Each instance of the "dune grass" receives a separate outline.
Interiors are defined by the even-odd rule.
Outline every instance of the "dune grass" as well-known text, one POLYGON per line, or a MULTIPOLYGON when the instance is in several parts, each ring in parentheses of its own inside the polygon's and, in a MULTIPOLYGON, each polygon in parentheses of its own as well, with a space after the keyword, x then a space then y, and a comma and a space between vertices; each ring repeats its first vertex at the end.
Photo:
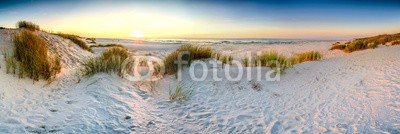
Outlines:
POLYGON ((2 49, 2 53, 4 57, 6 64, 5 63, 6 67, 6 71, 7 75, 9 73, 15 74, 14 75, 16 74, 17 66, 17 62, 15 58, 5 49, 2 49))
POLYGON ((254 63, 252 62, 250 57, 246 57, 242 59, 242 66, 246 67, 250 67, 254 65, 254 63))
POLYGON ((300 63, 310 61, 320 60, 322 58, 322 54, 318 53, 320 52, 314 51, 308 51, 310 52, 306 52, 295 55, 294 57, 296 61, 296 63, 300 63))
POLYGON ((400 45, 400 40, 395 40, 397 41, 394 41, 390 44, 393 45, 400 45))
MULTIPOLYGON (((26 30, 21 30, 13 35, 14 51, 12 58, 15 58, 16 62, 11 59, 11 55, 8 54, 6 60, 10 60, 6 64, 9 64, 10 68, 18 68, 18 72, 20 77, 26 75, 30 78, 37 81, 41 77, 47 80, 49 80, 58 73, 60 72, 61 68, 61 64, 60 59, 55 56, 48 55, 48 49, 43 39, 34 33, 30 31, 26 30)), ((13 73, 15 74, 15 70, 13 73)))
POLYGON ((373 49, 378 47, 378 45, 384 45, 390 42, 393 44, 394 41, 400 40, 400 33, 396 33, 398 34, 393 34, 391 35, 387 34, 370 37, 356 39, 352 41, 348 42, 344 43, 346 44, 341 44, 338 42, 331 45, 333 46, 329 49, 332 50, 338 49, 343 51, 349 53, 356 51, 368 49, 373 49))
POLYGON ((256 64, 260 64, 260 66, 270 67, 272 69, 276 72, 284 72, 287 68, 292 67, 295 61, 293 58, 288 58, 285 56, 276 52, 277 51, 265 51, 267 52, 263 52, 261 55, 254 57, 256 64))
POLYGON ((87 41, 91 41, 89 43, 97 44, 96 43, 96 39, 94 38, 86 38, 87 41))
POLYGON ((37 31, 35 30, 39 31, 40 29, 40 27, 36 24, 32 22, 26 21, 21 21, 17 22, 16 26, 19 28, 23 28, 33 31, 37 31))
POLYGON ((213 53, 212 49, 210 47, 206 47, 198 45, 184 45, 177 49, 177 51, 184 52, 186 51, 189 52, 189 61, 190 63, 195 60, 210 58, 212 58, 211 57, 213 53))
POLYGON ((232 56, 228 55, 222 55, 219 60, 224 64, 232 64, 233 58, 232 56))
POLYGON ((175 74, 178 70, 178 65, 174 62, 178 60, 178 56, 183 52, 187 52, 189 53, 188 57, 187 55, 183 55, 182 59, 189 62, 189 64, 193 61, 203 59, 211 58, 213 54, 213 52, 211 48, 209 47, 200 46, 196 45, 184 45, 180 47, 175 51, 171 53, 164 58, 165 74, 175 74))
POLYGON ((129 57, 131 56, 131 55, 128 50, 129 49, 124 48, 115 47, 105 50, 99 57, 91 58, 85 61, 80 71, 81 71, 83 76, 90 76, 100 72, 109 73, 117 73, 121 78, 123 69, 122 65, 124 61, 125 60, 129 57))
POLYGON ((186 100, 189 96, 191 94, 191 90, 185 88, 182 83, 179 83, 176 87, 175 89, 171 89, 170 87, 169 92, 169 99, 172 100, 186 100))
POLYGON ((55 34, 63 38, 71 40, 71 41, 81 47, 81 48, 90 52, 94 52, 93 51, 85 42, 78 38, 80 38, 80 37, 76 35, 68 34, 60 33, 55 34))
POLYGON ((96 45, 89 46, 92 48, 93 47, 120 47, 125 48, 123 45, 119 44, 98 44, 96 45))

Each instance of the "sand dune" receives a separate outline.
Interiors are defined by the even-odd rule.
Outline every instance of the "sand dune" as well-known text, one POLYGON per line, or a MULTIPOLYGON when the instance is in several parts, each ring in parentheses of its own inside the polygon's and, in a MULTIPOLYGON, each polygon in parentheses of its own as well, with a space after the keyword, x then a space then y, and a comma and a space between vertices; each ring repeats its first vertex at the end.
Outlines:
MULTIPOLYGON (((62 57, 63 67, 62 71, 54 82, 50 84, 45 81, 40 81, 33 84, 31 79, 19 79, 5 72, 3 56, 0 56, 1 69, 0 76, 0 133, 99 133, 147 133, 195 133, 199 132, 206 133, 400 133, 400 98, 399 94, 400 86, 400 46, 380 46, 376 49, 372 49, 346 54, 338 50, 328 51, 330 44, 326 42, 284 45, 250 45, 241 49, 231 45, 211 46, 214 50, 220 50, 224 53, 235 53, 238 60, 246 51, 267 50, 275 50, 289 55, 310 50, 319 50, 326 56, 322 61, 308 62, 296 65, 280 77, 281 81, 249 81, 244 78, 234 82, 224 79, 220 81, 214 81, 210 78, 199 82, 189 79, 189 67, 183 71, 183 84, 193 90, 189 99, 185 101, 168 101, 168 90, 179 82, 172 76, 167 76, 157 82, 157 93, 150 93, 145 89, 146 83, 131 82, 114 75, 102 74, 97 74, 89 78, 84 78, 78 83, 76 72, 83 60, 94 55, 79 48, 76 44, 54 35, 40 32, 39 35, 45 39, 51 51, 58 54, 62 57)), ((12 44, 8 35, 13 31, 0 30, 2 46, 10 48, 12 44)), ((150 52, 161 57, 170 51, 156 53, 157 49, 150 50, 141 45, 136 55, 145 56, 150 52)), ((223 67, 207 68, 209 73, 216 69, 221 76, 225 73, 223 67)), ((201 73, 202 68, 195 66, 195 72, 201 73)), ((230 74, 235 75, 235 68, 230 68, 230 74)), ((270 71, 266 67, 263 72, 270 71)), ((253 70, 250 74, 258 73, 253 70)), ((152 48, 157 48, 148 44, 152 48)))

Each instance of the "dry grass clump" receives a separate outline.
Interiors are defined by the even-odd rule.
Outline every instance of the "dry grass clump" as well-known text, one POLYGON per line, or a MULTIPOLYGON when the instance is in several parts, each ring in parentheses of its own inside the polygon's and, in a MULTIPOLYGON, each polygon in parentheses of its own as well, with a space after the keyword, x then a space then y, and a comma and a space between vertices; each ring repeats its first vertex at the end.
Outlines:
POLYGON ((394 41, 390 44, 393 45, 400 45, 400 40, 395 40, 397 41, 394 41))
POLYGON ((80 37, 76 35, 69 34, 57 33, 59 34, 55 34, 63 38, 71 40, 71 41, 79 46, 83 49, 88 51, 93 52, 91 48, 83 41, 80 39, 79 39, 80 37))
POLYGON ((349 53, 360 50, 369 49, 373 49, 377 47, 379 46, 377 45, 384 45, 390 42, 392 42, 392 43, 398 40, 400 40, 400 33, 396 33, 398 34, 393 34, 391 35, 387 34, 375 36, 371 37, 363 38, 356 39, 350 42, 346 42, 345 44, 340 44, 339 42, 332 44, 331 50, 337 49, 342 50, 349 53))
POLYGON ((242 59, 242 65, 245 67, 250 67, 254 65, 254 63, 252 62, 250 57, 244 57, 246 58, 242 59))
POLYGON ((293 66, 294 62, 295 62, 293 58, 288 58, 285 56, 274 51, 266 51, 260 55, 255 57, 255 61, 256 63, 261 65, 262 66, 270 67, 272 69, 277 72, 282 72, 288 68, 293 66))
POLYGON ((10 73, 14 74, 15 76, 17 68, 17 63, 16 59, 5 49, 2 49, 2 51, 6 64, 5 63, 6 67, 6 72, 7 74, 10 73))
POLYGON ((87 43, 91 43, 96 44, 96 39, 94 38, 87 38, 85 39, 90 42, 87 43))
POLYGON ((342 44, 337 44, 335 45, 331 45, 333 46, 329 49, 332 50, 336 50, 337 49, 342 50, 346 48, 346 45, 342 44))
POLYGON ((210 58, 212 58, 211 57, 213 53, 212 49, 210 47, 206 47, 197 45, 184 45, 177 49, 177 51, 184 52, 189 52, 189 61, 190 63, 195 60, 210 58))
POLYGON ((100 72, 109 73, 116 73, 120 76, 122 77, 122 75, 123 69, 122 64, 127 58, 131 56, 131 55, 128 50, 128 49, 116 47, 115 47, 107 49, 103 52, 101 56, 93 58, 91 58, 88 60, 84 62, 83 67, 81 70, 83 76, 90 76, 100 72))
POLYGON ((294 58, 296 59, 296 63, 300 63, 309 61, 320 60, 322 58, 322 54, 318 53, 320 52, 314 51, 308 51, 310 52, 306 52, 295 55, 294 58))
MULTIPOLYGON (((60 59, 55 56, 48 55, 48 49, 44 41, 37 35, 30 31, 26 30, 23 30, 18 32, 13 35, 14 52, 12 57, 8 53, 6 58, 6 62, 10 67, 14 69, 18 68, 18 74, 21 78, 25 75, 34 80, 39 80, 40 77, 45 78, 43 79, 49 80, 58 73, 60 72, 61 68, 61 64, 60 59), (15 58, 16 62, 11 58, 15 58)), ((13 72, 15 75, 15 70, 13 72)))
POLYGON ((196 45, 184 45, 180 47, 175 51, 166 56, 164 60, 165 72, 165 74, 172 74, 176 73, 178 69, 178 65, 174 62, 178 60, 178 56, 181 54, 183 54, 185 55, 182 55, 182 60, 190 62, 189 63, 189 64, 193 61, 203 59, 211 58, 213 54, 213 52, 211 48, 209 47, 200 46, 196 45), (189 55, 186 55, 183 52, 188 52, 189 55))
POLYGON ((99 44, 90 46, 91 47, 120 47, 125 48, 123 45, 119 44, 99 44))
POLYGON ((356 41, 348 42, 345 44, 338 44, 334 45, 329 49, 331 50, 338 49, 343 51, 349 53, 356 51, 367 49, 373 49, 377 47, 378 47, 379 43, 378 42, 374 42, 368 43, 367 41, 355 40, 356 41))
POLYGON ((233 58, 232 56, 228 55, 222 55, 219 60, 224 64, 232 64, 233 58))
POLYGON ((17 22, 16 26, 19 28, 23 28, 33 31, 37 30, 38 32, 40 29, 40 27, 36 24, 32 22, 26 21, 20 21, 18 22, 17 22))
POLYGON ((172 100, 186 100, 189 96, 191 94, 191 90, 185 88, 182 83, 179 83, 175 89, 169 89, 169 99, 172 100))
POLYGON ((171 53, 165 57, 163 61, 164 61, 165 69, 165 74, 173 74, 177 72, 178 70, 178 66, 175 62, 178 58, 180 52, 179 51, 175 51, 171 53))

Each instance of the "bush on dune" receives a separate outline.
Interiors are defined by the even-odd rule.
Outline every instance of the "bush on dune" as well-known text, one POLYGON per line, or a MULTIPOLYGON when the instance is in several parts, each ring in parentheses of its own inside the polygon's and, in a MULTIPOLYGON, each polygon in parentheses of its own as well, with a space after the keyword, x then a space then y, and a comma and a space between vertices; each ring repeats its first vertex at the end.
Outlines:
POLYGON ((336 43, 332 44, 332 47, 329 49, 332 50, 338 49, 350 53, 356 51, 367 49, 373 49, 378 47, 378 45, 385 45, 389 42, 393 42, 392 43, 397 41, 400 40, 400 33, 396 33, 398 34, 391 34, 393 35, 388 34, 380 35, 371 37, 363 38, 356 39, 350 42, 348 42, 344 44, 336 43))
MULTIPOLYGON (((34 80, 39 80, 40 77, 45 78, 43 79, 49 80, 58 73, 60 72, 61 68, 61 64, 60 59, 54 56, 48 55, 48 49, 43 39, 42 40, 39 36, 32 32, 27 30, 23 30, 14 34, 13 38, 14 48, 13 58, 17 61, 17 65, 12 65, 15 63, 11 62, 11 66, 14 66, 14 68, 18 68, 19 77, 23 77, 26 74, 30 78, 34 80)), ((9 54, 6 59, 10 58, 9 54)))
POLYGON ((125 48, 123 45, 119 44, 99 44, 90 46, 91 47, 120 47, 125 48))
POLYGON ((125 60, 129 57, 131 56, 131 55, 128 50, 129 49, 124 48, 115 47, 107 49, 103 52, 101 56, 93 58, 91 58, 84 62, 83 67, 81 70, 83 76, 90 76, 100 72, 109 73, 116 73, 120 76, 122 77, 123 68, 122 65, 125 60))
POLYGON ((91 41, 88 43, 94 43, 95 44, 96 43, 96 39, 94 38, 86 38, 87 41, 91 41))
POLYGON ((310 52, 306 52, 295 55, 294 58, 296 59, 296 63, 300 63, 310 61, 320 60, 322 58, 322 54, 318 53, 320 52, 314 51, 308 51, 310 52))
POLYGON ((91 48, 83 41, 80 39, 79 39, 80 37, 76 35, 69 34, 57 33, 59 34, 55 34, 63 38, 71 40, 71 41, 81 47, 81 48, 90 52, 93 52, 91 48))
POLYGON ((400 45, 400 40, 395 40, 397 41, 394 41, 390 44, 393 45, 400 45))
POLYGON ((288 58, 283 55, 278 53, 274 51, 267 51, 265 52, 264 52, 260 55, 255 57, 255 59, 256 63, 262 66, 264 66, 269 67, 277 72, 282 72, 293 65, 294 63, 294 59, 292 58, 288 58))
POLYGON ((342 50, 346 48, 346 45, 338 44, 333 45, 330 49, 331 50, 336 50, 337 49, 342 50))
POLYGON ((184 52, 189 52, 189 62, 193 62, 191 61, 196 60, 202 59, 211 58, 213 53, 212 49, 210 47, 206 47, 197 45, 184 45, 177 49, 177 51, 184 52))
POLYGON ((185 57, 185 55, 183 55, 182 59, 186 61, 189 61, 189 65, 192 61, 203 59, 211 58, 214 53, 210 47, 207 47, 195 45, 184 45, 180 47, 175 51, 166 56, 164 60, 165 72, 166 70, 165 74, 175 74, 178 70, 178 65, 174 62, 177 61, 180 54, 184 54, 181 52, 187 52, 189 53, 188 57, 185 57))
POLYGON ((26 21, 20 21, 18 22, 17 23, 17 27, 19 28, 23 28, 33 31, 37 30, 38 32, 40 29, 40 27, 36 24, 32 22, 26 21))

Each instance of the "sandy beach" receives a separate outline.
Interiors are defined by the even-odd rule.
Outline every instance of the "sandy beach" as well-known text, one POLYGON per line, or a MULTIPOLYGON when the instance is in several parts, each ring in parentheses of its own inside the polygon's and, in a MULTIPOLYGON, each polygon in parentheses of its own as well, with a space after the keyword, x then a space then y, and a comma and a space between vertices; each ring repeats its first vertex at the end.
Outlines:
MULTIPOLYGON (((4 56, 0 56, 1 67, 0 72, 0 133, 133 133, 286 133, 400 133, 400 98, 399 94, 400 84, 400 46, 385 46, 381 45, 374 49, 345 53, 339 50, 329 50, 333 42, 311 42, 296 44, 275 44, 265 45, 259 44, 235 45, 229 44, 209 45, 213 50, 232 55, 235 60, 240 60, 249 52, 273 50, 289 56, 308 51, 318 51, 324 56, 322 60, 301 63, 287 69, 285 74, 281 75, 279 81, 254 80, 258 72, 254 69, 243 73, 251 75, 251 81, 244 77, 236 81, 230 81, 223 77, 221 81, 215 81, 211 78, 214 70, 219 77, 228 72, 232 76, 238 75, 236 66, 231 67, 223 66, 204 68, 200 66, 192 66, 182 71, 182 85, 191 89, 190 97, 184 101, 172 101, 168 99, 170 89, 179 83, 173 75, 165 75, 156 82, 155 92, 149 90, 150 82, 134 82, 121 78, 114 74, 99 73, 87 78, 78 79, 77 73, 83 62, 89 58, 99 55, 105 48, 94 48, 94 54, 86 51, 67 39, 40 31, 35 32, 46 41, 50 53, 56 53, 61 56, 62 67, 61 71, 53 82, 41 80, 33 83, 31 79, 25 78, 20 79, 10 74, 6 74, 4 56), (189 73, 191 69, 199 76, 206 69, 208 74, 204 81, 193 81, 189 73)), ((98 43, 115 43, 122 44, 130 50, 134 55, 149 59, 156 57, 161 58, 179 48, 180 44, 123 43, 117 40, 97 39, 98 43)), ((0 47, 10 49, 12 48, 11 34, 17 30, 0 29, 0 47)), ((272 70, 268 68, 261 68, 261 72, 266 72, 272 70)), ((211 64, 214 60, 205 60, 211 64)))

